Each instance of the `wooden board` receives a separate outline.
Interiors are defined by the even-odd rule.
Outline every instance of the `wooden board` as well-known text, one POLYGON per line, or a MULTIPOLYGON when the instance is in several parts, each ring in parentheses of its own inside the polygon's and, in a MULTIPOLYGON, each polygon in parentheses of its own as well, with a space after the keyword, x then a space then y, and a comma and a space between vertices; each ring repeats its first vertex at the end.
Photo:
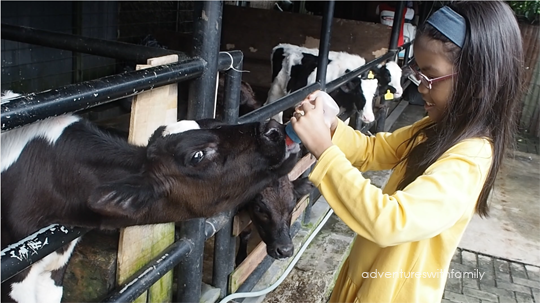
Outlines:
MULTIPOLYGON (((117 270, 117 284, 120 285, 128 281, 135 272, 144 266, 150 260, 158 255, 164 249, 174 242, 174 223, 149 225, 129 227, 121 230, 119 244, 117 270)), ((177 85, 173 84, 153 89, 135 96, 132 106, 130 122, 129 142, 138 145, 146 145, 151 134, 161 125, 176 122, 177 106, 177 85)), ((151 287, 148 294, 144 293, 135 302, 147 302, 147 297, 149 302, 170 302, 172 298, 172 273, 169 272, 151 287)), ((164 64, 178 62, 177 54, 163 57, 148 59, 148 65, 138 65, 137 70, 164 64)))
MULTIPOLYGON (((225 5, 223 11, 221 50, 241 50, 244 54, 244 69, 252 72, 243 74, 243 80, 253 85, 260 85, 269 87, 271 78, 270 60, 272 48, 281 43, 288 43, 308 47, 318 48, 319 44, 322 16, 282 12, 271 10, 225 5)), ((352 20, 334 18, 332 24, 332 35, 330 45, 330 51, 343 51, 362 56, 369 61, 386 53, 390 40, 391 28, 382 24, 352 20)))

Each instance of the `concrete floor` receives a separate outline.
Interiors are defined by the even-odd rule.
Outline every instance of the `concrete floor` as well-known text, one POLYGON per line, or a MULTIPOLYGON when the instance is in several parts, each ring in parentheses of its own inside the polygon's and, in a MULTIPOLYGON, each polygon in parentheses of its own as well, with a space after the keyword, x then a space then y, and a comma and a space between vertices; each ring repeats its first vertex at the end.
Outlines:
POLYGON ((515 151, 515 156, 505 159, 503 171, 499 175, 496 181, 495 187, 490 198, 490 217, 485 219, 475 216, 468 227, 460 243, 460 247, 469 250, 524 263, 540 266, 540 179, 540 155, 532 154, 515 151))

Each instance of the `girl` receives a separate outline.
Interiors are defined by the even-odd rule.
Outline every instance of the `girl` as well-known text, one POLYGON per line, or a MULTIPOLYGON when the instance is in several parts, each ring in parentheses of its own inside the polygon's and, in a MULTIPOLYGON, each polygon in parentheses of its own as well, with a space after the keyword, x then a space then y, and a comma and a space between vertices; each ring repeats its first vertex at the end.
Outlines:
POLYGON ((381 133, 368 137, 349 127, 335 117, 329 128, 323 121, 323 102, 312 93, 300 106, 291 122, 302 142, 318 160, 309 178, 319 189, 336 213, 357 235, 354 245, 340 272, 330 302, 404 303, 423 302, 440 302, 448 275, 448 270, 452 257, 463 234, 474 213, 484 216, 488 214, 488 198, 505 152, 505 147, 512 139, 521 89, 522 51, 521 34, 512 10, 503 2, 455 2, 437 11, 418 30, 414 45, 416 65, 413 71, 420 82, 418 89, 424 100, 428 116, 410 126, 402 128, 392 133, 381 133), (362 176, 361 171, 394 169, 383 191, 372 185, 362 176))

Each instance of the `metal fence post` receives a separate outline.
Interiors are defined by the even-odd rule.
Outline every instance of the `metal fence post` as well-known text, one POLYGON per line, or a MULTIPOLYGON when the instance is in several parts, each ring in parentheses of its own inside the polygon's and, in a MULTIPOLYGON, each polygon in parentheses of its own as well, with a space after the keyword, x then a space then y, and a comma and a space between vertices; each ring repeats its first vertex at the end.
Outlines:
MULTIPOLYGON (((195 2, 195 17, 193 37, 193 56, 202 58, 207 63, 201 77, 193 81, 190 85, 187 119, 200 119, 213 117, 215 105, 216 79, 218 70, 217 66, 221 32, 222 8, 223 3, 218 1, 195 2)), ((182 302, 199 302, 201 295, 201 288, 204 244, 205 240, 204 229, 205 220, 201 218, 182 222, 180 229, 180 237, 194 241, 194 250, 178 265, 178 282, 177 301, 182 302)))
POLYGON ((319 53, 317 73, 316 77, 317 81, 321 84, 321 89, 326 92, 326 78, 328 59, 328 55, 330 47, 331 37, 331 33, 334 10, 334 1, 327 1, 325 4, 323 18, 322 18, 320 38, 319 49, 319 53))
MULTIPOLYGON (((232 236, 233 220, 235 214, 235 210, 225 212, 229 221, 216 235, 214 241, 214 250, 213 273, 212 282, 213 286, 220 289, 220 298, 225 297, 228 293, 228 279, 229 275, 234 269, 234 257, 236 245, 236 238, 232 236)), ((229 69, 226 73, 224 92, 224 107, 223 112, 224 122, 228 124, 236 124, 238 120, 240 99, 241 72, 237 71, 242 69, 242 61, 243 57, 241 57, 239 62, 232 62, 231 66, 235 69, 229 69)))
MULTIPOLYGON (((334 12, 334 1, 327 1, 324 8, 323 17, 321 24, 321 29, 319 49, 319 53, 317 73, 317 80, 321 85, 321 90, 326 91, 326 77, 331 36, 332 24, 334 12)), ((319 191, 315 188, 309 195, 309 201, 302 216, 302 223, 307 224, 310 219, 311 210, 316 198, 320 197, 319 191)), ((309 175, 312 170, 311 166, 302 176, 304 177, 309 175)))

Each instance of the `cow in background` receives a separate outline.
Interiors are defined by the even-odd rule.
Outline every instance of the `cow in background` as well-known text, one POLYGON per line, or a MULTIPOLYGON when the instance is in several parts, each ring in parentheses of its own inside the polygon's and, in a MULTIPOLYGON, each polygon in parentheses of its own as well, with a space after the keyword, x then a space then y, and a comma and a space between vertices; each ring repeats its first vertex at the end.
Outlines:
MULTIPOLYGON (((272 82, 265 105, 273 103, 276 100, 296 90, 311 84, 315 83, 318 63, 318 49, 312 49, 289 44, 280 44, 273 48, 271 59, 272 71, 272 82)), ((374 121, 374 116, 372 106, 373 99, 377 91, 378 79, 363 79, 359 77, 336 89, 331 95, 338 104, 343 107, 348 104, 349 100, 353 100, 359 111, 362 111, 362 120, 367 123, 374 121), (343 96, 347 97, 345 101, 341 100, 343 96)), ((347 73, 360 67, 365 64, 365 59, 360 56, 347 53, 330 51, 328 55, 328 64, 327 69, 326 82, 332 81, 347 73)), ((283 113, 280 113, 272 117, 282 123, 283 121, 283 113)))

